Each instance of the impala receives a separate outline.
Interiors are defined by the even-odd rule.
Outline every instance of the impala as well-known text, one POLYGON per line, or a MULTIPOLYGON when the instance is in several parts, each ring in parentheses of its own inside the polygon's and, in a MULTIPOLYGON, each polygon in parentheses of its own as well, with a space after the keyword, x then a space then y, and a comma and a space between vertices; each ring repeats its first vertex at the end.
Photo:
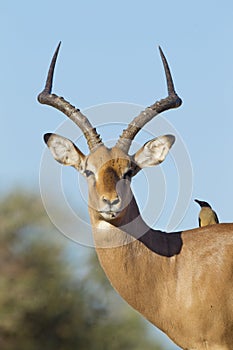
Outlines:
POLYGON ((51 62, 45 87, 38 97, 39 102, 58 109, 71 119, 82 131, 87 141, 90 153, 85 155, 69 140, 53 133, 45 134, 44 139, 55 159, 62 164, 74 167, 87 179, 89 195, 88 205, 97 255, 101 265, 112 285, 127 302, 153 324, 168 335, 177 345, 184 349, 213 350, 222 349, 233 349, 233 224, 212 225, 187 231, 166 233, 149 227, 142 218, 130 186, 130 181, 141 169, 159 164, 164 160, 175 140, 173 135, 160 136, 149 141, 132 156, 128 153, 133 139, 143 126, 159 113, 181 105, 181 100, 175 91, 168 64, 161 48, 160 52, 167 80, 168 96, 142 111, 125 129, 114 147, 108 148, 104 145, 97 131, 82 113, 63 98, 51 93, 54 69, 60 45, 60 43, 51 62))

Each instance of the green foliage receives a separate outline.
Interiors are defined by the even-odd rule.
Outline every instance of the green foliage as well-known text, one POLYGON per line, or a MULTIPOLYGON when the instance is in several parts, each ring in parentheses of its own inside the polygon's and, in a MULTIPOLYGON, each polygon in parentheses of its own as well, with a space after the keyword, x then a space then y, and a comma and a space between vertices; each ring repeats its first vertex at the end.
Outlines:
MULTIPOLYGON (((40 349, 73 350, 77 349, 84 350, 149 349, 161 349, 148 336, 144 322, 117 297, 109 286, 93 256, 89 262, 89 269, 84 277, 79 277, 66 257, 67 247, 67 240, 54 231, 44 211, 38 196, 27 194, 18 193, 5 198, 0 204, 0 349, 8 350, 15 349, 33 350, 40 349)), ((76 249, 82 249, 78 245, 76 249)))

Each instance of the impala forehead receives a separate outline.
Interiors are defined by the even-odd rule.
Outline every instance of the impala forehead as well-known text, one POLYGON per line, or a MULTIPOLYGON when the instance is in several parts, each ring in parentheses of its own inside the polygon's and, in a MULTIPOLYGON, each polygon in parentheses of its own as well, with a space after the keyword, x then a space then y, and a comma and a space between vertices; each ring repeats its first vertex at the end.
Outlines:
POLYGON ((123 174, 130 168, 131 164, 131 158, 121 150, 117 148, 108 149, 105 147, 99 147, 96 151, 90 154, 87 159, 86 165, 86 169, 93 171, 96 175, 99 174, 103 175, 103 173, 107 174, 113 171, 119 176, 123 174))

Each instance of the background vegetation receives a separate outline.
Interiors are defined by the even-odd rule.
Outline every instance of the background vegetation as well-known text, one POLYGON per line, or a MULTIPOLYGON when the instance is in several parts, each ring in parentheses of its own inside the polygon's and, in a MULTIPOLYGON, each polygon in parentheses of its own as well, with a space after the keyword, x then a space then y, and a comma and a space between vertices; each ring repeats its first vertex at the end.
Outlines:
POLYGON ((80 256, 80 252, 86 249, 71 242, 56 231, 50 223, 40 201, 40 196, 19 192, 6 196, 0 204, 0 348, 5 350, 16 349, 32 350, 37 349, 56 349, 60 350, 89 349, 97 350, 112 349, 158 350, 162 348, 148 334, 146 324, 142 318, 122 301, 109 285, 98 264, 93 250, 80 256))

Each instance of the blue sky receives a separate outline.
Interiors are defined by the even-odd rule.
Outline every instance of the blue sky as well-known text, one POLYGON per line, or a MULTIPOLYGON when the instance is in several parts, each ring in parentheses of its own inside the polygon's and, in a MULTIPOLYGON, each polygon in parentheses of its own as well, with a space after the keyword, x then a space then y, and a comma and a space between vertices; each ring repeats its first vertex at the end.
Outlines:
MULTIPOLYGON (((120 1, 116 2, 98 1, 39 2, 22 1, 18 2, 6 2, 0 5, 1 13, 2 53, 0 58, 2 71, 1 106, 1 117, 3 125, 1 129, 2 157, 0 191, 4 191, 17 184, 38 187, 38 180, 41 154, 44 148, 42 137, 44 132, 54 130, 64 119, 60 113, 37 103, 36 97, 42 88, 51 56, 59 40, 63 41, 56 71, 54 87, 57 93, 63 95, 74 104, 82 109, 109 102, 123 102, 146 106, 165 95, 165 85, 163 72, 157 48, 158 44, 162 46, 171 65, 176 87, 184 102, 180 109, 162 114, 182 137, 190 155, 193 169, 193 196, 210 202, 219 213, 220 221, 230 221, 232 212, 231 206, 232 188, 231 183, 233 169, 231 159, 233 119, 231 115, 231 103, 233 91, 233 64, 232 25, 233 5, 230 1, 194 2, 120 1)), ((190 227, 196 224, 197 207, 196 203, 190 203, 191 213, 183 227, 190 227)), ((92 120, 93 124, 111 122, 126 122, 120 115, 115 118, 98 118, 92 120)), ((153 120, 148 127, 157 136, 153 120)))
MULTIPOLYGON (((232 151, 233 113, 231 104, 233 96, 233 1, 148 1, 67 1, 19 1, 9 1, 0 3, 1 54, 0 58, 1 76, 1 141, 2 161, 0 172, 0 194, 5 192, 18 185, 38 189, 41 157, 44 147, 42 136, 45 132, 53 131, 66 119, 57 110, 37 104, 36 97, 43 87, 50 59, 57 44, 61 39, 62 45, 55 73, 54 91, 58 94, 62 95, 78 107, 84 110, 96 105, 122 102, 146 107, 166 95, 164 76, 157 47, 162 45, 171 67, 177 89, 184 102, 180 109, 164 113, 163 117, 170 123, 181 139, 190 157, 193 174, 192 181, 185 184, 186 163, 179 162, 179 170, 183 175, 180 185, 185 191, 190 192, 191 201, 185 204, 186 213, 183 218, 178 220, 177 230, 197 226, 198 207, 192 200, 196 198, 209 201, 218 213, 220 220, 225 222, 232 221, 233 172, 232 151)), ((159 197, 162 204, 162 212, 158 221, 158 227, 164 229, 171 214, 177 198, 179 178, 171 156, 161 166, 163 170, 149 169, 145 175, 152 179, 149 190, 153 197, 156 207, 156 201, 159 197), (156 184, 156 174, 162 170, 165 174, 166 199, 160 192, 164 187, 156 184)), ((92 116, 92 123, 96 125, 111 122, 127 123, 134 116, 102 115, 92 116)), ((64 174, 64 179, 67 172, 67 194, 75 202, 76 173, 67 170, 64 174)), ((139 203, 143 208, 143 175, 138 180, 137 196, 139 203)), ((158 136, 157 121, 152 121, 146 129, 158 136)), ((119 136, 118 130, 114 127, 108 130, 107 138, 113 138, 119 136)), ((139 135, 137 141, 144 142, 143 137, 139 135)))

